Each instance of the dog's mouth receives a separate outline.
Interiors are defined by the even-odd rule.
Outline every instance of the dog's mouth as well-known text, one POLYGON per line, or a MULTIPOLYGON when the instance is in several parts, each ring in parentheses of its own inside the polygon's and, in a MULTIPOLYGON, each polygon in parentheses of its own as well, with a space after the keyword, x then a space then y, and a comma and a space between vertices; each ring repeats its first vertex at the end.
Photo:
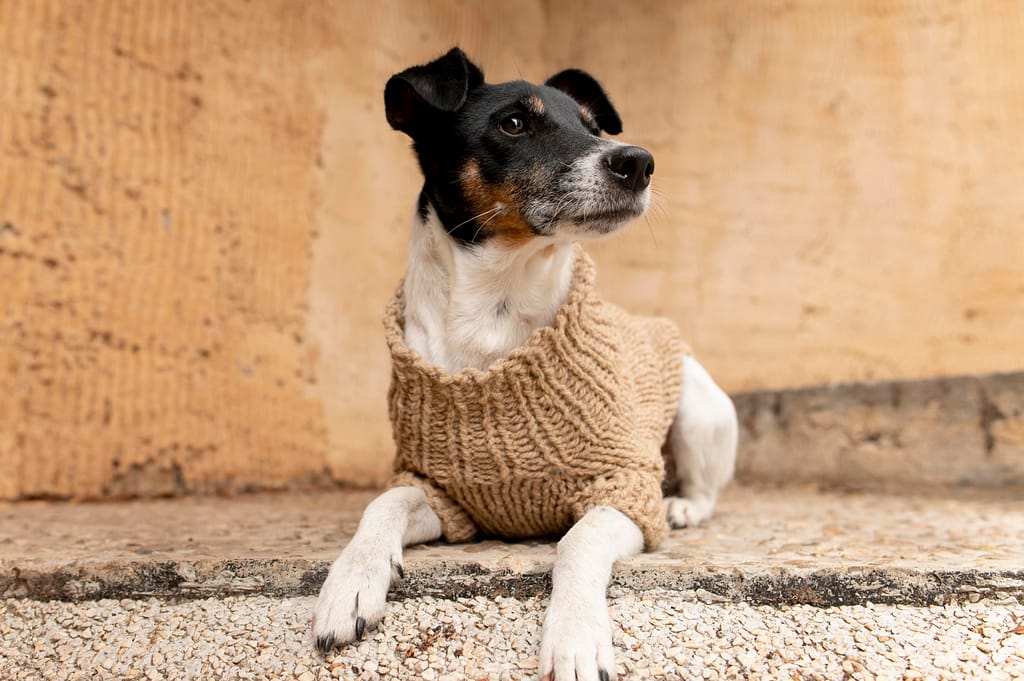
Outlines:
POLYGON ((627 198, 619 197, 612 198, 604 194, 590 197, 574 205, 566 205, 562 201, 555 210, 541 210, 535 212, 532 221, 536 226, 538 233, 551 235, 567 227, 570 232, 582 235, 591 234, 604 235, 615 231, 630 221, 641 216, 647 211, 649 198, 645 195, 635 195, 627 198))
POLYGON ((630 206, 597 211, 585 212, 572 216, 572 222, 577 225, 584 226, 593 223, 602 223, 625 222, 641 216, 645 211, 644 206, 630 206))
POLYGON ((610 211, 600 214, 574 220, 575 228, 580 236, 602 237, 614 233, 623 228, 632 220, 642 215, 644 211, 624 210, 610 211))

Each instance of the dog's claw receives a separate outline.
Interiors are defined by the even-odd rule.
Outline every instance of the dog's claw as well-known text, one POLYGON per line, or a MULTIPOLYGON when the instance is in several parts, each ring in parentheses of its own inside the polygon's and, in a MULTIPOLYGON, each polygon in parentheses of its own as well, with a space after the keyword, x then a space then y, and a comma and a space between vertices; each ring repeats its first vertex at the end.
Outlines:
POLYGON ((336 638, 332 635, 322 636, 316 638, 316 648, 322 653, 326 654, 335 647, 336 638))
POLYGON ((609 676, 608 672, 603 669, 600 669, 598 673, 599 679, 599 681, 609 681, 609 676))
POLYGON ((365 619, 362 617, 357 617, 355 623, 355 632, 357 640, 362 638, 365 628, 365 619))
POLYGON ((399 562, 392 562, 393 566, 399 577, 399 578, 404 579, 405 576, 403 564, 399 562))

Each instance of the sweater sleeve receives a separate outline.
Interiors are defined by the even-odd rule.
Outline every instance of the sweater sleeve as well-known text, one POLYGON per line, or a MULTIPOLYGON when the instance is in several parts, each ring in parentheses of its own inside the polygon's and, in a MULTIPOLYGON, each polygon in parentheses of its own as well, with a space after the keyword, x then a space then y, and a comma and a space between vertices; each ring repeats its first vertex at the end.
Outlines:
POLYGON ((444 540, 450 543, 468 542, 476 536, 477 528, 468 514, 440 488, 423 477, 411 472, 398 472, 387 483, 387 488, 404 487, 415 487, 421 489, 426 496, 430 507, 440 519, 444 540))
POLYGON ((622 469, 610 475, 592 480, 577 496, 572 505, 574 521, 579 521, 592 507, 607 506, 618 510, 635 522, 643 533, 645 550, 650 551, 656 549, 668 533, 668 525, 665 516, 660 478, 651 472, 633 469, 622 469))

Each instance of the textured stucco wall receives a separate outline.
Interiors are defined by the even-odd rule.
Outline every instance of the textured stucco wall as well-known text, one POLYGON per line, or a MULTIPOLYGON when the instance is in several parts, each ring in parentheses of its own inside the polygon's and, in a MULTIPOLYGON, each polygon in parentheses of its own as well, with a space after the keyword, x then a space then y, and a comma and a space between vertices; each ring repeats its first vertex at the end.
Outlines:
POLYGON ((648 221, 593 249, 600 264, 599 287, 622 304, 675 317, 711 371, 729 390, 1021 369, 1024 363, 1024 148, 1016 134, 1024 124, 1024 10, 1016 0, 923 2, 769 2, 601 3, 524 1, 520 3, 257 1, 249 2, 13 1, 0 6, 0 497, 156 494, 298 484, 326 478, 372 484, 386 476, 391 452, 384 400, 388 375, 378 316, 402 269, 408 220, 419 179, 407 141, 384 123, 380 92, 387 75, 460 43, 494 80, 543 77, 570 64, 588 69, 603 81, 625 120, 624 139, 647 146, 657 157, 657 207, 648 221))
POLYGON ((292 75, 311 53, 304 27, 279 3, 60 2, 0 2, 0 268, 3 291, 0 300, 0 497, 156 494, 282 484, 321 470, 327 439, 322 406, 309 389, 316 367, 315 347, 306 337, 311 254, 316 234, 316 167, 324 121, 309 81, 292 75))

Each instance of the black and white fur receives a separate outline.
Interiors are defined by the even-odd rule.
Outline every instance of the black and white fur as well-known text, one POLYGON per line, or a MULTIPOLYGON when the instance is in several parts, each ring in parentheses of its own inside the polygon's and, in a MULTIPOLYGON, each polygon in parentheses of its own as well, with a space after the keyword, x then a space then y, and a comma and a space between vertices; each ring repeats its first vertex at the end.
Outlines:
MULTIPOLYGON (((398 73, 386 84, 385 101, 389 124, 411 136, 425 179, 411 233, 404 289, 406 342, 426 360, 453 373, 470 366, 483 370, 526 341, 533 331, 550 323, 568 295, 574 241, 604 237, 647 211, 654 160, 646 150, 600 137, 600 132, 619 134, 622 122, 598 83, 583 71, 565 70, 540 86, 520 81, 498 84, 484 84, 483 73, 455 48, 439 60, 398 73)), ((639 528, 618 510, 598 506, 587 513, 558 542, 550 604, 544 621, 539 667, 541 679, 597 681, 616 678, 611 632, 605 594, 614 562, 642 551, 643 539, 639 528)), ((368 505, 355 535, 332 566, 315 607, 313 628, 317 646, 324 651, 355 640, 381 620, 391 580, 402 573, 402 547, 440 538, 441 524, 417 488, 394 488, 368 505)), ((738 427, 732 402, 694 358, 685 356, 678 411, 667 438, 683 496, 665 498, 665 512, 671 527, 693 526, 711 516, 718 492, 733 475, 738 427)))

